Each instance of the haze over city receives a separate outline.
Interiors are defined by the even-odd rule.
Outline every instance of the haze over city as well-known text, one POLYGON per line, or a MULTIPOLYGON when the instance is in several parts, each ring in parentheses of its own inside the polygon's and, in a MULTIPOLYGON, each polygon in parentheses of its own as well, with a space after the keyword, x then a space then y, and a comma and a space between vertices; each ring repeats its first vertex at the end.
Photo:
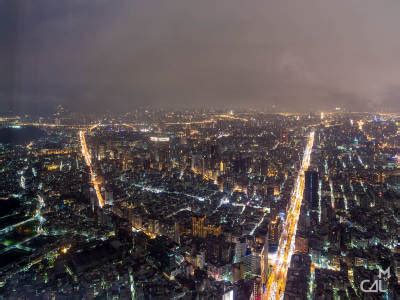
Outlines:
POLYGON ((376 0, 269 0, 265 1, 221 0, 0 0, 0 299, 34 299, 203 300, 348 300, 358 299, 391 300, 400 299, 400 67, 400 0, 376 0))
POLYGON ((0 98, 2 111, 46 112, 60 103, 73 110, 90 111, 114 110, 119 112, 143 106, 178 109, 185 108, 225 108, 270 110, 273 105, 277 111, 312 111, 330 109, 339 106, 351 111, 388 111, 399 110, 400 83, 400 41, 398 37, 400 2, 395 0, 303 1, 276 0, 243 2, 238 0, 204 1, 159 0, 151 1, 103 0, 99 1, 1 0, 0 6, 0 98))

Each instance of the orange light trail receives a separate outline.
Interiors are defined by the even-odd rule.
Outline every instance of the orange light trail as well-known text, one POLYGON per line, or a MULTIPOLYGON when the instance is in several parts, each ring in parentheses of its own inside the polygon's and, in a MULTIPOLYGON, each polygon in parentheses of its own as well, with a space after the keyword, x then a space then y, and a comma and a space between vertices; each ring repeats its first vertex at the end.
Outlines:
POLYGON ((287 274, 291 259, 294 249, 296 232, 300 213, 304 190, 305 176, 304 177, 305 171, 309 168, 314 140, 314 131, 309 135, 306 147, 303 156, 302 164, 300 168, 293 192, 290 201, 290 205, 282 234, 280 238, 277 254, 276 264, 273 268, 269 277, 263 294, 262 299, 266 300, 275 299, 283 299, 286 284, 287 274))
POLYGON ((90 173, 91 177, 91 182, 95 190, 98 201, 100 207, 103 207, 105 202, 103 196, 102 196, 99 183, 96 180, 96 176, 92 166, 92 162, 90 153, 87 146, 86 139, 84 131, 80 130, 79 133, 81 146, 82 154, 85 160, 86 164, 89 168, 90 173))

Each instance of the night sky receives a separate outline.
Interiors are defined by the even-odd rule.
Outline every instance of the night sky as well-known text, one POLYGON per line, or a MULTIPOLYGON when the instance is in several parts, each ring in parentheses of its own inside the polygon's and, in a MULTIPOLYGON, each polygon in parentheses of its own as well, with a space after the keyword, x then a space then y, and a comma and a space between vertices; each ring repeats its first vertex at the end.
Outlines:
POLYGON ((300 111, 314 111, 341 106, 354 111, 379 110, 400 111, 400 0, 357 0, 335 1, 307 0, 300 1, 286 0, 213 0, 189 1, 185 0, 0 0, 0 112, 45 112, 60 103, 74 110, 93 111, 115 110, 122 111, 144 106, 179 109, 194 107, 199 108, 270 109, 274 103, 279 110, 300 111))

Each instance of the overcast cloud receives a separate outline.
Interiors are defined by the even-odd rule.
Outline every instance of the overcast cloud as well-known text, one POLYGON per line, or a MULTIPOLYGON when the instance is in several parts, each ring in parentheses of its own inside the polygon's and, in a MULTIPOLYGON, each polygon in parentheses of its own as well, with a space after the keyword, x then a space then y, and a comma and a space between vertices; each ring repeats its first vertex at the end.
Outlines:
POLYGON ((62 103, 74 109, 93 110, 115 109, 127 110, 144 105, 169 108, 204 107, 265 109, 274 104, 283 110, 316 110, 343 106, 352 110, 400 110, 400 0, 360 0, 332 1, 310 0, 297 1, 289 0, 248 1, 238 0, 203 0, 199 1, 171 0, 0 0, 0 100, 3 104, 1 110, 47 110, 46 106, 62 103))

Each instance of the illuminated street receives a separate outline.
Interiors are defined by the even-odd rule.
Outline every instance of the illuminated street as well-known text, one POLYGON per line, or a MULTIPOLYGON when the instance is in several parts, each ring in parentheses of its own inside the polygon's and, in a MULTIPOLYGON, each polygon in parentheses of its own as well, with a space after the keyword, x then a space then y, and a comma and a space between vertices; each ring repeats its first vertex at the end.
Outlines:
POLYGON ((282 299, 285 288, 288 268, 294 249, 295 236, 303 197, 305 178, 304 173, 308 168, 310 164, 310 160, 313 146, 315 133, 314 131, 309 134, 307 145, 304 152, 302 162, 291 198, 290 206, 287 215, 282 234, 278 246, 276 263, 272 271, 268 280, 263 299, 282 299))
POLYGON ((91 182, 95 191, 98 201, 99 206, 102 207, 104 206, 104 199, 101 193, 101 191, 100 186, 96 179, 96 175, 93 169, 91 156, 87 146, 86 139, 84 131, 79 131, 80 140, 81 144, 81 148, 82 154, 89 169, 91 177, 91 182))

